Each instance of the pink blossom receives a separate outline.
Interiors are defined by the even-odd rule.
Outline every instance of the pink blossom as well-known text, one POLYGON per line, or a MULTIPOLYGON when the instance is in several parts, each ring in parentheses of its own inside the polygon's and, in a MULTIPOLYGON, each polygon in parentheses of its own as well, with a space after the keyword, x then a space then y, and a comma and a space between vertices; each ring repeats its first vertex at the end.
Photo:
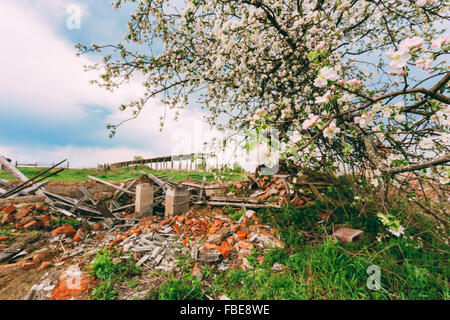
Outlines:
POLYGON ((315 47, 316 50, 320 50, 326 46, 326 42, 324 41, 322 41, 318 43, 315 47))
POLYGON ((400 49, 404 48, 409 50, 411 48, 420 48, 424 43, 424 39, 419 37, 415 37, 411 38, 407 38, 403 40, 400 44, 400 49))
POLYGON ((352 80, 348 80, 348 84, 351 86, 358 86, 362 85, 363 82, 360 80, 354 79, 350 79, 352 80))
POLYGON ((394 52, 391 48, 386 53, 386 54, 389 58, 391 61, 390 66, 393 68, 398 69, 402 69, 406 64, 411 57, 410 52, 409 54, 409 49, 405 47, 401 47, 398 51, 394 52))
POLYGON ((306 130, 310 127, 317 123, 317 122, 320 118, 319 116, 312 114, 311 114, 307 117, 309 118, 302 123, 302 127, 305 131, 306 130))
POLYGON ((444 36, 431 41, 431 47, 434 48, 438 49, 441 48, 442 45, 449 42, 450 40, 450 34, 444 36))

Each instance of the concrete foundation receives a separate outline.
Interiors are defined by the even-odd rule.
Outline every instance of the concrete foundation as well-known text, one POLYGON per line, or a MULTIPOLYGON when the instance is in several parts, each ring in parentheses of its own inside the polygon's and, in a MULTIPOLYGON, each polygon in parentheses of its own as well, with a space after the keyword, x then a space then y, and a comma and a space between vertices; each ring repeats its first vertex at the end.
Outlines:
POLYGON ((165 217, 169 217, 175 215, 179 215, 185 213, 189 210, 189 192, 186 188, 182 187, 175 188, 166 190, 165 205, 165 217))
POLYGON ((154 199, 154 193, 153 186, 149 184, 138 184, 136 187, 135 210, 141 217, 147 217, 153 215, 153 209, 152 207, 154 199))

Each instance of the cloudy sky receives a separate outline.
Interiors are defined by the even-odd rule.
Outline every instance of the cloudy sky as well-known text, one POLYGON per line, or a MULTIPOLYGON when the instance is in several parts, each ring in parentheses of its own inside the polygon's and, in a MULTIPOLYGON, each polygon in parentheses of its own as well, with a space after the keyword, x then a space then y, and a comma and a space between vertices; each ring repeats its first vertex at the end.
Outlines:
POLYGON ((165 107, 155 100, 150 102, 137 120, 129 121, 119 129, 115 137, 110 140, 105 125, 126 119, 129 115, 117 109, 120 104, 140 96, 143 91, 138 82, 133 82, 113 93, 89 84, 89 80, 96 79, 96 74, 83 72, 83 65, 91 64, 97 58, 88 56, 76 57, 75 44, 80 42, 88 45, 93 43, 102 44, 122 42, 131 7, 115 11, 107 1, 77 0, 1 0, 0 5, 0 27, 2 31, 2 43, 0 51, 0 154, 21 162, 33 162, 49 163, 68 158, 73 167, 93 167, 100 163, 130 160, 136 155, 147 157, 199 150, 199 138, 212 134, 202 120, 202 113, 197 109, 185 110, 179 121, 173 121, 170 115, 163 131, 159 130, 159 118, 165 107), (81 9, 81 29, 68 29, 67 20, 72 16, 68 10, 73 4, 81 9))

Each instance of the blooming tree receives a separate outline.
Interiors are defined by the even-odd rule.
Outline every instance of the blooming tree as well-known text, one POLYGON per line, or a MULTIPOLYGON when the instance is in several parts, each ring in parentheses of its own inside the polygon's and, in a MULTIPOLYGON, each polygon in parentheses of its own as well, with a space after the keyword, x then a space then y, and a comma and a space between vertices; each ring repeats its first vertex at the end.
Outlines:
POLYGON ((376 186, 392 183, 401 188, 399 177, 410 171, 420 179, 433 179, 445 185, 449 183, 450 99, 448 95, 449 66, 444 56, 449 54, 450 34, 444 32, 449 24, 449 1, 445 0, 335 0, 187 0, 183 2, 163 0, 116 0, 113 6, 117 8, 128 2, 135 2, 135 11, 131 16, 124 44, 79 46, 80 53, 104 52, 104 62, 90 68, 103 71, 97 84, 111 90, 138 73, 144 76, 145 96, 120 108, 131 108, 136 116, 151 97, 159 96, 170 108, 182 108, 195 100, 207 111, 207 119, 212 126, 237 130, 250 127, 279 129, 282 155, 292 164, 311 168, 324 167, 349 170, 354 173, 370 168, 373 174, 371 182, 376 186))

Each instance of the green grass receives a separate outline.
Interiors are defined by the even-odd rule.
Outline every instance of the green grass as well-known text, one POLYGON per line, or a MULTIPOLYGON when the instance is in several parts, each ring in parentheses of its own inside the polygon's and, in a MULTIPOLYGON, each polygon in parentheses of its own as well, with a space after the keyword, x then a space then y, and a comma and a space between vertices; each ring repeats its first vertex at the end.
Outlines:
MULTIPOLYGON (((144 165, 140 165, 138 166, 134 166, 112 169, 106 172, 102 170, 94 169, 66 169, 56 175, 49 178, 50 181, 84 181, 91 180, 87 177, 90 175, 101 179, 113 181, 120 181, 131 178, 137 178, 142 175, 141 171, 154 174, 156 176, 167 175, 167 177, 175 176, 172 181, 177 182, 185 179, 189 177, 195 179, 202 180, 204 175, 209 182, 215 180, 213 172, 193 172, 185 171, 165 170, 167 171, 154 170, 144 165)), ((18 169, 29 178, 31 178, 46 169, 41 168, 35 168, 19 167, 18 169)), ((226 173, 221 173, 219 174, 228 180, 237 180, 246 178, 242 174, 230 172, 226 173)), ((3 170, 0 173, 0 179, 10 180, 14 180, 8 173, 3 170)))
POLYGON ((54 221, 53 222, 53 228, 55 228, 59 227, 63 225, 70 225, 76 230, 80 228, 81 226, 81 222, 76 219, 72 218, 64 217, 60 217, 62 218, 59 218, 54 221))
POLYGON ((158 290, 152 292, 145 298, 151 300, 202 300, 206 298, 201 290, 201 282, 196 278, 191 276, 182 279, 172 278, 166 283, 163 283, 158 290))
POLYGON ((96 300, 114 300, 117 296, 117 292, 114 288, 114 284, 118 282, 122 282, 129 278, 139 274, 141 268, 135 265, 132 259, 128 259, 119 263, 115 263, 113 260, 118 254, 112 250, 103 249, 102 251, 98 252, 92 264, 86 267, 90 270, 91 274, 101 281, 99 285, 95 288, 93 290, 91 294, 92 298, 96 300))
POLYGON ((450 299, 448 280, 450 278, 449 257, 450 248, 432 221, 420 214, 420 210, 398 194, 392 196, 390 212, 406 229, 405 234, 399 238, 392 236, 377 240, 379 234, 389 234, 376 215, 378 211, 376 196, 366 193, 363 201, 354 201, 358 190, 351 182, 342 180, 341 185, 322 189, 325 199, 316 199, 311 205, 301 208, 286 207, 274 209, 259 210, 258 215, 264 224, 274 226, 287 248, 266 250, 265 262, 261 263, 255 257, 259 254, 255 251, 247 258, 254 269, 249 271, 229 270, 216 276, 208 294, 219 296, 224 294, 233 299, 429 299, 450 299), (365 232, 361 238, 352 243, 342 244, 339 240, 329 237, 332 232, 342 226, 361 229, 365 232), (366 269, 372 265, 379 266, 381 273, 381 290, 372 290, 367 287, 368 274, 366 269), (271 268, 275 262, 282 265, 281 271, 272 271, 271 268), (329 220, 325 222, 319 213, 329 213, 329 220))
POLYGON ((304 246, 299 252, 289 255, 282 250, 269 251, 266 255, 266 263, 260 263, 254 271, 228 270, 222 274, 216 276, 210 294, 214 293, 219 296, 225 294, 232 299, 294 299, 298 300, 307 299, 332 299, 336 300, 345 299, 449 299, 448 276, 448 266, 445 272, 446 259, 435 254, 421 250, 412 250, 401 243, 389 244, 380 244, 379 250, 361 250, 349 252, 335 240, 327 238, 321 244, 304 246), (381 269, 381 290, 374 290, 367 288, 367 280, 369 275, 366 271, 370 265, 378 265, 381 269), (280 272, 270 271, 273 262, 282 263, 286 267, 280 272), (401 259, 394 251, 403 252, 401 259), (378 254, 382 249, 386 249, 382 254, 378 254))

